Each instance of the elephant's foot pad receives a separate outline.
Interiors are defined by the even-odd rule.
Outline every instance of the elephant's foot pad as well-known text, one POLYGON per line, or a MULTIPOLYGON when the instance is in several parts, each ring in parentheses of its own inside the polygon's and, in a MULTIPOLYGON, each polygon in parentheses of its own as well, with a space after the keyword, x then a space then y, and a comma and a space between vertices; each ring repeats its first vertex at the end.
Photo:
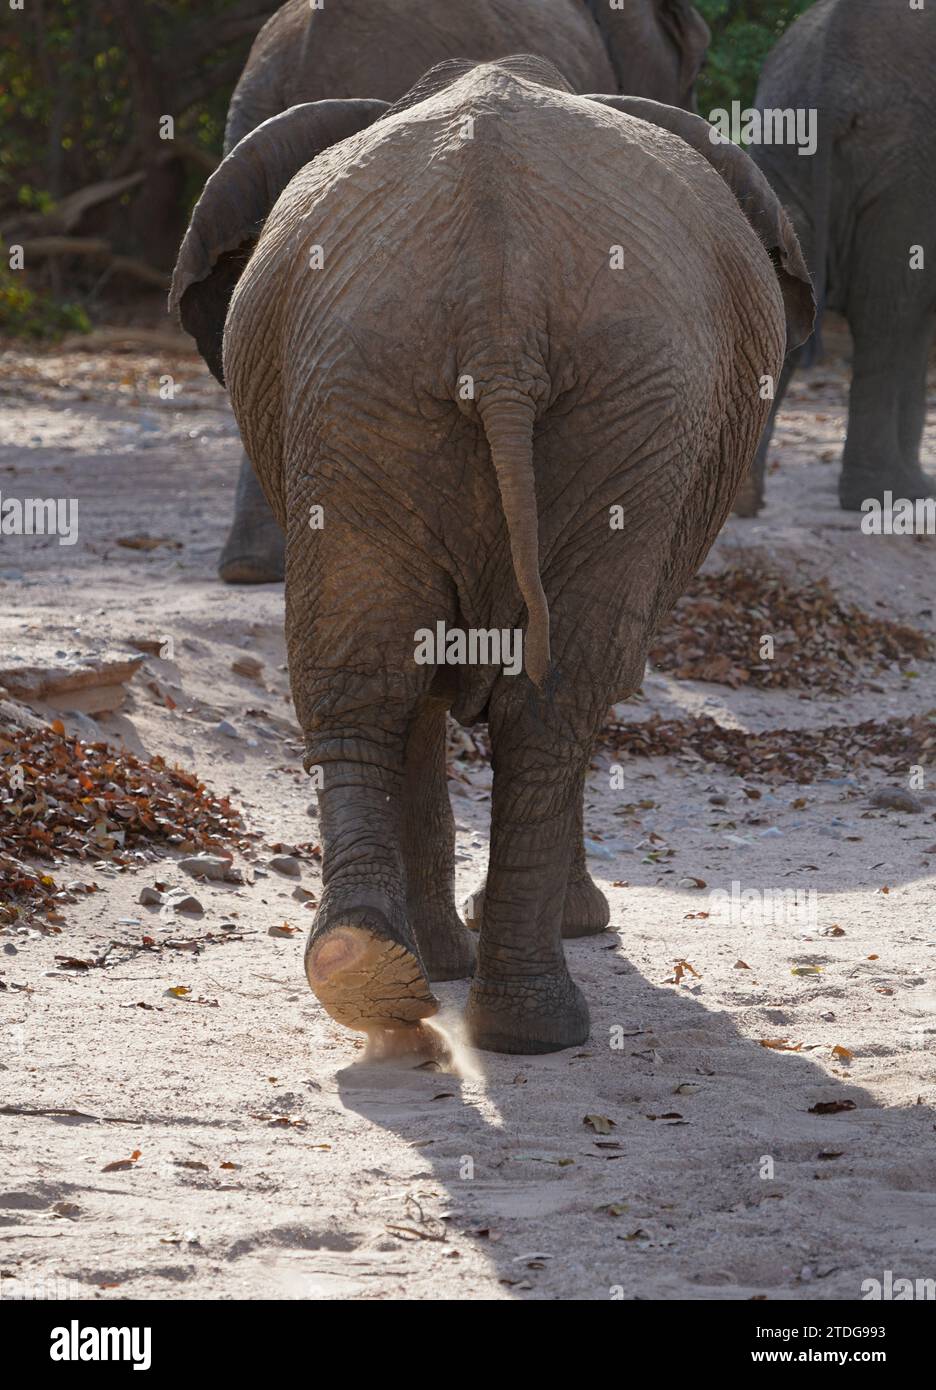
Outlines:
POLYGON ((358 925, 338 925, 312 944, 306 959, 306 972, 311 988, 330 1015, 338 1022, 350 1028, 372 1034, 385 1030, 409 1031, 423 1019, 437 1013, 439 1005, 432 993, 417 957, 403 945, 358 925))

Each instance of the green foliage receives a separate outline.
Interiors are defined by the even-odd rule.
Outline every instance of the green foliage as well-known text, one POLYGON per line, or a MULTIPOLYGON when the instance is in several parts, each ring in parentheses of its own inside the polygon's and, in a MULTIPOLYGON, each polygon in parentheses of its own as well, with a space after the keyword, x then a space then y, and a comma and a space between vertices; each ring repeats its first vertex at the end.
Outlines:
POLYGON ((786 28, 812 4, 814 0, 693 0, 712 30, 712 40, 707 63, 698 85, 698 111, 704 115, 714 108, 729 108, 732 101, 739 100, 744 108, 752 104, 761 67, 767 55, 786 28))
POLYGON ((0 263, 0 333, 5 337, 41 340, 55 339, 68 332, 88 332, 91 326, 89 318, 83 308, 73 303, 57 303, 49 295, 38 292, 26 285, 22 272, 12 272, 0 263))

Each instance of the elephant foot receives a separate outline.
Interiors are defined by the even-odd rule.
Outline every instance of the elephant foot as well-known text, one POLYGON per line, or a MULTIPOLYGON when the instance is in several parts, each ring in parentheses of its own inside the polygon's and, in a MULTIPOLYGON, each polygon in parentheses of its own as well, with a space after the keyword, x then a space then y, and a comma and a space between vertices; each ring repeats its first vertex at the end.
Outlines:
MULTIPOLYGON (((606 929, 610 921, 610 909, 605 897, 587 874, 586 877, 568 885, 565 896, 561 932, 563 939, 575 939, 600 934, 606 929)), ((475 932, 480 930, 483 912, 485 890, 483 886, 471 893, 464 903, 463 910, 468 928, 475 932)))
POLYGON ((587 873, 586 876, 568 884, 564 901, 561 934, 564 939, 575 939, 601 934, 606 930, 610 922, 610 908, 605 896, 587 873))
POLYGON ((221 579, 227 584, 263 584, 283 581, 285 574, 285 543, 283 533, 271 516, 254 525, 245 518, 236 517, 219 559, 218 572, 221 579))
POLYGON ((411 908, 408 914, 429 981, 436 982, 469 978, 475 970, 476 951, 474 942, 452 906, 446 905, 437 909, 411 908))
POLYGON ((894 490, 894 501, 899 497, 915 501, 925 501, 936 497, 936 478, 917 468, 902 470, 898 475, 894 490))
POLYGON ((432 993, 418 952, 405 942, 406 931, 395 930, 391 914, 367 903, 355 907, 333 906, 324 899, 306 947, 305 968, 309 985, 330 1016, 345 1026, 371 1035, 412 1027, 438 1011, 438 1002, 432 993))
POLYGON ((843 510, 861 511, 867 502, 875 501, 883 505, 900 500, 919 501, 936 497, 936 480, 918 468, 901 470, 887 479, 864 473, 842 474, 839 483, 839 499, 843 510))
POLYGON ((548 1053, 583 1044, 589 1036, 590 1025, 588 1009, 584 997, 565 969, 552 974, 529 977, 514 977, 504 980, 474 976, 465 1013, 469 1039, 476 1047, 493 1052, 525 1055, 548 1053))
POLYGON ((839 478, 838 492, 841 509, 849 511, 861 511, 867 501, 876 500, 883 504, 885 491, 889 489, 889 484, 883 483, 880 477, 854 473, 850 474, 843 472, 839 478))

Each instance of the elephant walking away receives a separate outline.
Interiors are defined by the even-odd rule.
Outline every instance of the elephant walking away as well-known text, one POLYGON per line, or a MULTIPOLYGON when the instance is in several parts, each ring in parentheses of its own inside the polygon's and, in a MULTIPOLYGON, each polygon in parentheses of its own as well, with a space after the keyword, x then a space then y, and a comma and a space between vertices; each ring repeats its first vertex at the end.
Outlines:
MULTIPOLYGON (((820 307, 835 310, 847 318, 854 344, 847 435, 839 484, 839 501, 845 510, 860 510, 865 500, 892 497, 916 500, 936 495, 936 480, 922 472, 918 456, 925 419, 926 373, 936 311, 936 7, 915 8, 891 0, 820 0, 785 32, 766 62, 756 96, 757 109, 817 111, 818 145, 815 154, 804 158, 793 144, 751 146, 753 156, 793 220, 815 283, 820 307)), ((790 352, 777 387, 773 412, 736 510, 754 516, 763 504, 766 461, 776 411, 804 350, 790 352)))
POLYGON ((777 199, 743 150, 714 144, 698 116, 641 98, 576 96, 552 65, 527 56, 490 64, 443 63, 392 109, 377 101, 328 101, 297 106, 261 126, 234 149, 207 183, 180 251, 171 295, 210 365, 222 369, 243 438, 286 539, 286 621, 291 685, 310 768, 320 769, 324 889, 306 951, 306 977, 322 1004, 339 1022, 377 1037, 408 1041, 438 1006, 429 981, 472 972, 474 946, 453 905, 454 830, 445 777, 445 718, 489 722, 494 772, 490 863, 466 1020, 474 1043, 499 1052, 540 1053, 583 1043, 590 1029, 586 1002, 568 972, 562 945, 563 905, 580 844, 583 789, 594 742, 609 706, 637 689, 652 636, 712 545, 753 456, 767 413, 759 384, 813 328, 813 292, 794 232, 777 199), (416 661, 416 649, 439 624, 464 637, 523 631, 523 669, 511 676, 495 658, 416 661))
MULTIPOLYGON (((608 0, 332 0, 313 10, 307 0, 290 0, 271 17, 257 37, 231 100, 225 135, 225 153, 260 123, 296 104, 328 98, 374 97, 388 101, 399 100, 430 67, 446 59, 486 60, 526 51, 552 60, 576 92, 616 91, 692 108, 694 84, 707 50, 709 30, 689 0, 630 0, 619 10, 608 0)), ((246 454, 241 461, 233 523, 219 562, 219 575, 229 583, 261 583, 283 579, 283 538, 264 499, 246 454)))

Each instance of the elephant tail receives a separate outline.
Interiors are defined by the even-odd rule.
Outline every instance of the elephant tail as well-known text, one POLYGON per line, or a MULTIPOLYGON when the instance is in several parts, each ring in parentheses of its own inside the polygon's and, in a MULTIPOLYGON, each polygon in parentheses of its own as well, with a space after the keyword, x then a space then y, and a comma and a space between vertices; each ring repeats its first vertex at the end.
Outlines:
POLYGON ((534 407, 532 402, 519 398, 482 399, 478 406, 498 482, 509 539, 515 577, 527 609, 528 619, 524 643, 524 667, 529 678, 539 687, 543 687, 550 665, 549 610, 539 571, 539 534, 532 445, 534 407))

